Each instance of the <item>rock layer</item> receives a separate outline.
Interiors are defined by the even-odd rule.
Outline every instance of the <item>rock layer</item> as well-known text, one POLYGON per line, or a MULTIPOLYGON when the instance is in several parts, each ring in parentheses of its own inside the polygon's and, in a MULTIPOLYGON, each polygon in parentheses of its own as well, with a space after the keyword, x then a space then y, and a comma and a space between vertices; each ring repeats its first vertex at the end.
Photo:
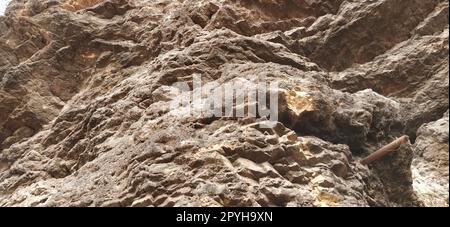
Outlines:
POLYGON ((0 23, 0 206, 448 206, 448 2, 437 0, 324 1, 290 0, 237 1, 233 0, 13 0, 0 23), (277 125, 269 130, 259 126, 268 120, 258 115, 252 118, 178 116, 184 109, 170 109, 171 101, 192 95, 178 92, 173 83, 186 82, 192 86, 195 75, 201 75, 202 83, 222 87, 231 82, 238 82, 244 87, 253 85, 261 79, 280 84, 274 92, 280 101, 277 125), (405 133, 412 140, 389 155, 368 166, 360 165, 360 159, 405 133))

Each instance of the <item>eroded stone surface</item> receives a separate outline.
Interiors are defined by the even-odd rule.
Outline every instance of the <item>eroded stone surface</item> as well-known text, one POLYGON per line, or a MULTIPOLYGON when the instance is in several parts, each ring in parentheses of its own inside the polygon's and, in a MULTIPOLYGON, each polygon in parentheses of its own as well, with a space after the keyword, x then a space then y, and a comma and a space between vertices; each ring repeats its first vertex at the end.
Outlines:
POLYGON ((448 206, 448 113, 441 119, 448 107, 448 2, 436 0, 324 1, 278 1, 270 0, 248 1, 220 0, 181 1, 159 0, 13 0, 5 16, 0 19, 0 205, 5 206, 423 206, 448 206), (253 86, 260 78, 280 84, 276 92, 280 100, 279 121, 274 129, 264 129, 258 126, 265 118, 242 118, 179 116, 169 108, 170 102, 187 94, 178 92, 172 84, 184 81, 192 84, 194 74, 202 75, 202 83, 214 82, 219 87, 236 80, 244 86, 253 86), (409 135, 412 141, 370 166, 362 166, 358 160, 403 134, 409 135))
POLYGON ((449 165, 448 161, 449 157, 448 151, 449 135, 449 113, 447 111, 444 117, 434 122, 424 124, 418 131, 418 137, 415 146, 415 156, 412 167, 414 180, 414 187, 418 195, 425 204, 429 206, 448 206, 449 201, 448 178, 449 165))

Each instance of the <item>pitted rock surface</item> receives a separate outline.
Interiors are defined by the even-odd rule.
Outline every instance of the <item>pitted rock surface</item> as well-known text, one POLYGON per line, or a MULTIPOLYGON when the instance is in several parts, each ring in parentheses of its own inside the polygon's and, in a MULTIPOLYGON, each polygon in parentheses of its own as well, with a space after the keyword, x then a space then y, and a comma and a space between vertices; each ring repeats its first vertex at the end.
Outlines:
MULTIPOLYGON (((440 0, 379 0, 375 1, 269 0, 12 0, 4 16, 0 16, 0 206, 448 206, 448 95, 449 47, 448 2, 440 0), (230 82, 239 82, 243 87, 255 85, 260 78, 280 84, 274 92, 279 99, 278 120, 273 128, 259 127, 269 119, 260 116, 249 118, 189 116, 176 115, 184 109, 171 109, 169 104, 192 93, 181 93, 173 86, 177 82, 194 83, 194 75, 201 75, 202 83, 221 87, 230 82), (402 135, 409 135, 410 141, 388 155, 367 166, 358 163, 361 159, 402 135)), ((206 100, 212 98, 207 94, 202 94, 206 100)))

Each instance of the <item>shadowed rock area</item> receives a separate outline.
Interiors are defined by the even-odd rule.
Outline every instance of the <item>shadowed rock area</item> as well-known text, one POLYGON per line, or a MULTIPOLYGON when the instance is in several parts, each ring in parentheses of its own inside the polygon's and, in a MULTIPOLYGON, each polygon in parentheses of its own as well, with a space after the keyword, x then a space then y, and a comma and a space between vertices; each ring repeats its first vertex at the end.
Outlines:
MULTIPOLYGON (((441 0, 334 0, 52 0, 12 0, 4 16, 0 16, 0 206, 325 206, 448 206, 448 162, 449 156, 448 117, 449 27, 448 2, 441 0), (262 79, 279 85, 273 92, 279 99, 278 120, 273 128, 262 128, 260 123, 269 123, 267 117, 212 117, 200 115, 185 116, 183 107, 171 108, 172 101, 191 96, 193 92, 180 93, 174 84, 182 81, 193 87, 195 75, 201 75, 201 82, 221 89, 231 82, 239 83, 243 89, 252 86, 262 79), (362 165, 360 160, 402 135, 408 135, 409 141, 373 163, 362 165)), ((241 107, 246 110, 270 104, 259 100, 241 107)), ((212 100, 211 95, 199 92, 204 100, 212 100)), ((193 108, 203 108, 202 104, 193 102, 193 108)))

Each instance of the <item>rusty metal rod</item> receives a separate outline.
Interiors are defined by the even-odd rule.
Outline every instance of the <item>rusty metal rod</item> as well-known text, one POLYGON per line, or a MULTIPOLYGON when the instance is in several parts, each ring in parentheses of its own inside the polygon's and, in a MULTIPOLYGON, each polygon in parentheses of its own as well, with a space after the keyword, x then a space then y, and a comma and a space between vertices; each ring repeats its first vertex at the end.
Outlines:
POLYGON ((364 165, 367 165, 374 161, 375 161, 381 158, 391 152, 394 151, 402 145, 406 143, 409 139, 410 138, 406 135, 403 136, 395 140, 389 144, 383 147, 369 155, 363 159, 362 159, 360 163, 364 165))

